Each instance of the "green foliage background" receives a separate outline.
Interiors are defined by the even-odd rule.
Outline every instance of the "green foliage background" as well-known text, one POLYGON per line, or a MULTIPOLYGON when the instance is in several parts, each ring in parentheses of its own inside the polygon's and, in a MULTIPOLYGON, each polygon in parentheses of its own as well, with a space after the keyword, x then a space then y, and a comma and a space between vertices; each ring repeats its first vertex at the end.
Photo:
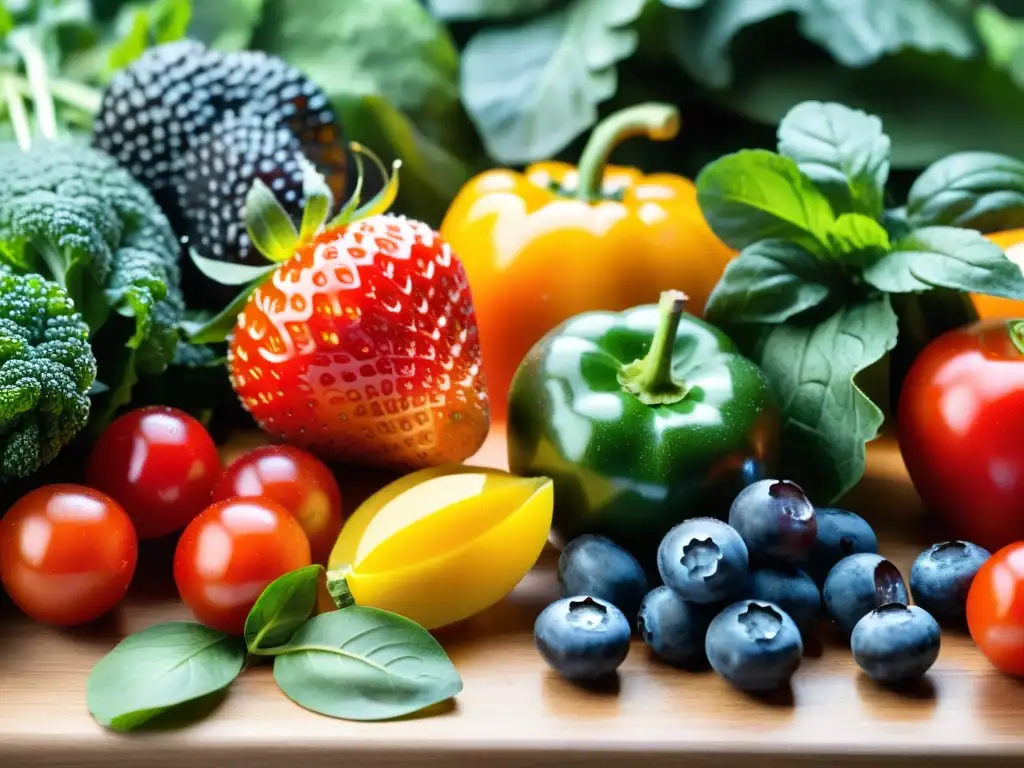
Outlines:
MULTIPOLYGON (((188 35, 222 49, 256 48, 278 55, 307 72, 330 94, 349 136, 405 163, 399 210, 438 224, 455 192, 473 173, 493 165, 520 166, 549 156, 575 160, 591 126, 614 109, 651 99, 678 104, 685 120, 680 137, 667 145, 631 141, 614 160, 693 176, 710 160, 741 147, 774 147, 776 124, 793 105, 809 99, 840 102, 879 116, 892 139, 893 193, 898 195, 925 165, 954 151, 978 149, 1024 156, 1024 0, 452 0, 153 0, 3 0, 0 33, 27 26, 44 38, 62 105, 61 119, 72 129, 88 128, 92 92, 151 44, 188 35)), ((16 71, 10 56, 0 66, 16 71)))

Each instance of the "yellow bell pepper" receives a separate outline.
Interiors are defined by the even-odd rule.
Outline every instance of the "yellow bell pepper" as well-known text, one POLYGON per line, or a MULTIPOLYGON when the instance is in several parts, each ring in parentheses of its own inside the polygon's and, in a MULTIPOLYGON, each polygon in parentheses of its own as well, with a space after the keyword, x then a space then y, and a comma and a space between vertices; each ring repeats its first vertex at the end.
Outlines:
POLYGON ((713 234, 700 211, 693 181, 665 173, 644 176, 636 169, 606 165, 612 150, 625 138, 641 135, 664 142, 677 136, 680 116, 672 106, 648 103, 611 115, 594 130, 577 169, 565 163, 536 163, 521 173, 503 169, 489 170, 471 180, 455 198, 441 226, 441 234, 461 258, 469 278, 481 342, 483 366, 491 399, 492 417, 501 421, 507 413, 507 393, 514 372, 531 347, 548 331, 574 315, 591 310, 619 311, 644 303, 664 289, 679 288, 689 296, 688 311, 700 316, 710 293, 734 253, 713 234))
MULTIPOLYGON (((1006 319, 1024 317, 1024 302, 1017 300, 981 294, 972 294, 972 300, 980 318, 984 319, 991 318, 1006 319)), ((1024 229, 1012 229, 989 234, 985 236, 1002 248, 1009 259, 1015 263, 1024 270, 1024 229)))
MULTIPOLYGON (((553 483, 547 478, 521 478, 499 470, 458 465, 448 465, 414 472, 386 486, 364 502, 345 523, 328 561, 329 579, 343 578, 356 604, 397 612, 430 630, 465 619, 493 605, 510 592, 536 562, 548 538, 553 512, 553 483)), ((329 594, 322 590, 319 609, 328 611, 334 607, 329 594)))

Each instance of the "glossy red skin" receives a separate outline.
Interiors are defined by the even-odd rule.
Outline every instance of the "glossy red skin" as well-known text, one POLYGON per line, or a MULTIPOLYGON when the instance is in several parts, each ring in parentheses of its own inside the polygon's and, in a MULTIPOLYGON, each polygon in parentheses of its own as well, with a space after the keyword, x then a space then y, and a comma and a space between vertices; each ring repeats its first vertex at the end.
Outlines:
POLYGON ((490 418, 475 315, 468 281, 462 264, 434 230, 420 222, 384 215, 360 220, 347 227, 328 230, 300 249, 252 293, 234 328, 228 356, 230 378, 240 400, 261 428, 285 442, 302 447, 325 459, 407 470, 464 460, 478 451, 489 429, 490 418))
POLYGON ((324 564, 340 532, 342 521, 342 502, 340 488, 331 470, 321 461, 310 453, 291 446, 268 445, 255 448, 235 460, 222 474, 213 491, 212 501, 216 502, 236 497, 262 497, 277 503, 293 514, 303 528, 309 541, 314 562, 324 564))
POLYGON ((210 627, 235 635, 242 635, 246 618, 256 600, 269 583, 283 574, 312 564, 309 543, 299 523, 285 508, 265 499, 235 499, 214 503, 193 520, 181 535, 175 552, 174 575, 179 594, 198 621, 210 627))
POLYGON ((1024 542, 1016 542, 998 551, 982 565, 972 582, 968 595, 966 610, 969 631, 974 642, 995 667, 1009 675, 1024 676, 1024 542))
POLYGON ((19 499, 0 520, 0 580, 11 599, 29 616, 41 622, 64 627, 80 625, 99 618, 115 607, 125 594, 133 577, 138 558, 138 540, 130 518, 116 501, 93 489, 71 484, 56 484, 37 488, 19 499))
POLYGON ((928 508, 948 526, 953 536, 974 542, 992 552, 1024 537, 1024 357, 1011 342, 1006 321, 994 320, 952 331, 931 342, 915 360, 904 382, 898 409, 899 446, 912 481, 928 508))
POLYGON ((117 418, 98 439, 91 452, 86 473, 88 484, 115 498, 129 514, 141 539, 158 538, 180 530, 210 503, 211 492, 220 475, 221 461, 214 441, 199 421, 179 410, 162 406, 153 406, 133 410, 117 418))

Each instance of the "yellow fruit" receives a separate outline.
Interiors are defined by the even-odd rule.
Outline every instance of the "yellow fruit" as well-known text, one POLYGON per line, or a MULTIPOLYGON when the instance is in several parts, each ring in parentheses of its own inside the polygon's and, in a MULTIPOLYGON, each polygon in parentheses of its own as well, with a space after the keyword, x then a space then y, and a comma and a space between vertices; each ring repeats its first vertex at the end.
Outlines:
MULTIPOLYGON (((346 522, 328 560, 328 570, 343 573, 355 603, 401 614, 431 630, 472 616, 502 599, 532 569, 548 538, 553 510, 553 484, 548 478, 521 478, 498 469, 451 465, 418 471, 389 484, 365 501, 346 522)), ((328 595, 321 593, 321 609, 333 608, 328 595)))

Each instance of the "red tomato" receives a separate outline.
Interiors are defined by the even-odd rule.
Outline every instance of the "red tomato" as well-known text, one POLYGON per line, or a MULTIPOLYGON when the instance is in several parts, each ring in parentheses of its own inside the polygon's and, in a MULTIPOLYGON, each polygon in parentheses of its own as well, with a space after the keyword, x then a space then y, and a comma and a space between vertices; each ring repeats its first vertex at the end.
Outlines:
POLYGON ((1024 355, 1014 342, 1015 334, 1023 347, 1024 321, 986 321, 944 334, 929 344, 915 360, 903 384, 898 410, 899 445, 910 477, 928 508, 949 526, 954 537, 970 540, 992 551, 1024 538, 1024 355))
POLYGON ((225 470, 213 491, 213 502, 236 497, 262 497, 280 504, 295 516, 309 539, 314 562, 325 563, 341 528, 342 516, 340 488, 331 470, 321 461, 311 454, 295 447, 267 445, 251 450, 236 460, 225 470))
POLYGON ((126 593, 137 563, 138 540, 130 518, 116 501, 95 490, 71 483, 42 486, 20 498, 0 520, 0 580, 13 601, 28 615, 39 621, 60 626, 75 626, 94 620, 111 610, 126 593))
POLYGON ((210 503, 211 491, 219 476, 221 464, 216 445, 200 422, 180 410, 154 405, 129 412, 112 422, 93 447, 87 467, 87 483, 117 499, 130 516, 141 539, 161 537, 181 529, 210 503))
POLYGON ((256 600, 268 584, 281 575, 311 564, 309 543, 300 525, 288 511, 276 503, 263 499, 235 499, 214 503, 189 523, 178 542, 174 560, 174 577, 181 598, 200 622, 215 629, 238 635, 242 634, 246 617, 256 600))
POLYGON ((1017 676, 1024 676, 1024 542, 1017 542, 998 551, 982 565, 974 579, 968 594, 966 610, 969 630, 972 638, 984 655, 1002 672, 1017 676))

